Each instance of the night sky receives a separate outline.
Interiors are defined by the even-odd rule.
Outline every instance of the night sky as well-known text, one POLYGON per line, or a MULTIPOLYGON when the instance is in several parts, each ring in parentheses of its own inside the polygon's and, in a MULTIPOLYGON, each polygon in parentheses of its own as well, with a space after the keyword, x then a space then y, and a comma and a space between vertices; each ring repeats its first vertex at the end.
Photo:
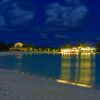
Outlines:
POLYGON ((25 43, 30 43, 39 46, 41 46, 58 47, 68 43, 81 43, 79 42, 91 43, 93 44, 97 42, 100 42, 100 1, 98 0, 0 0, 0 40, 5 42, 8 43, 14 43, 19 41, 25 43))

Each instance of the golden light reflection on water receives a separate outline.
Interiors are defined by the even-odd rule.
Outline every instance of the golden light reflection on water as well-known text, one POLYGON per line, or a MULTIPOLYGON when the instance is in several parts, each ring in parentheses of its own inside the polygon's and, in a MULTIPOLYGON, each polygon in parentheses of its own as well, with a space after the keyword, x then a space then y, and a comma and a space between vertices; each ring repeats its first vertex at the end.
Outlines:
POLYGON ((16 66, 17 71, 21 71, 22 69, 21 70, 22 66, 23 62, 22 64, 23 55, 22 54, 18 54, 17 56, 16 54, 16 58, 17 60, 16 64, 17 68, 16 66))
POLYGON ((95 69, 94 71, 95 65, 95 60, 94 62, 95 58, 95 55, 87 54, 83 53, 85 54, 76 55, 72 56, 74 55, 62 55, 62 59, 61 72, 61 76, 59 80, 57 80, 57 82, 70 84, 73 85, 79 86, 83 87, 90 88, 93 86, 93 83, 95 79, 95 69), (74 62, 73 60, 74 58, 74 62))

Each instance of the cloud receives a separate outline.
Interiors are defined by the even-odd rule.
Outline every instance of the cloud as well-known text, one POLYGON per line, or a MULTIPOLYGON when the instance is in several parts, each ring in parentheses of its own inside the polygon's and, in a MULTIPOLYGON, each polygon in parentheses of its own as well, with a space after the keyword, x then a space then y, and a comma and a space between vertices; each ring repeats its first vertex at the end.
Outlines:
POLYGON ((0 27, 2 27, 6 25, 4 17, 0 14, 0 27))
POLYGON ((40 35, 42 38, 43 39, 48 39, 48 37, 46 33, 40 33, 40 35))
POLYGON ((8 30, 7 29, 7 28, 4 16, 3 17, 0 13, 0 31, 8 30))
POLYGON ((70 38, 66 35, 58 34, 53 35, 58 39, 65 39, 70 38))
MULTIPOLYGON (((33 32, 33 30, 34 26, 36 27, 41 30, 41 26, 37 25, 36 26, 35 25, 35 24, 39 23, 40 18, 39 20, 38 18, 42 17, 41 18, 40 24, 41 23, 42 26, 44 26, 44 30, 50 31, 53 30, 55 31, 56 30, 61 31, 66 30, 66 27, 74 27, 81 23, 81 22, 84 18, 88 11, 87 7, 78 0, 66 0, 66 5, 63 5, 57 2, 48 4, 44 16, 44 13, 39 15, 40 12, 41 14, 41 7, 37 8, 40 10, 35 9, 35 12, 34 10, 33 3, 31 6, 30 3, 33 0, 29 0, 29 2, 26 0, 1 0, 0 3, 0 22, 1 20, 0 26, 0 30, 4 29, 7 30, 18 31, 22 30, 24 32, 33 32), (55 26, 61 26, 63 26, 58 29, 58 27, 54 28, 56 27, 50 27, 48 28, 48 23, 50 26, 50 23, 55 26), (45 18, 45 14, 46 16, 46 20, 45 18), (45 22, 43 22, 44 20, 44 18, 45 20, 45 22), (36 19, 36 20, 33 19, 37 18, 36 19), (46 25, 47 25, 46 28, 45 25, 46 25), (36 17, 35 15, 36 13, 36 17)), ((43 6, 45 6, 44 4, 43 6)), ((36 29, 35 30, 36 32, 36 29)))
POLYGON ((80 2, 79 0, 66 0, 67 3, 72 3, 72 1, 74 1, 72 5, 67 5, 65 6, 60 4, 56 2, 57 3, 48 4, 46 11, 46 16, 47 18, 45 22, 47 24, 53 23, 54 24, 57 26, 63 26, 70 27, 74 27, 79 24, 80 24, 81 20, 83 20, 88 11, 87 7, 81 3, 80 2), (77 4, 79 5, 76 5, 77 4))
POLYGON ((11 0, 2 0, 0 3, 0 30, 2 30, 1 27, 2 29, 4 25, 5 27, 5 29, 13 30, 28 29, 29 27, 27 26, 31 26, 32 21, 34 18, 34 11, 32 10, 27 9, 27 7, 25 8, 24 6, 24 9, 20 3, 22 0, 18 1, 18 0, 13 1, 11 0))
POLYGON ((72 5, 77 5, 81 4, 80 0, 66 0, 66 3, 72 5))
POLYGON ((2 2, 8 2, 12 0, 10 0, 2 0, 2 2))
POLYGON ((23 22, 26 22, 31 21, 34 17, 34 12, 26 10, 26 9, 21 8, 15 4, 13 4, 13 9, 9 12, 11 12, 11 16, 10 21, 11 21, 13 25, 17 25, 21 24, 21 25, 25 23, 23 22))

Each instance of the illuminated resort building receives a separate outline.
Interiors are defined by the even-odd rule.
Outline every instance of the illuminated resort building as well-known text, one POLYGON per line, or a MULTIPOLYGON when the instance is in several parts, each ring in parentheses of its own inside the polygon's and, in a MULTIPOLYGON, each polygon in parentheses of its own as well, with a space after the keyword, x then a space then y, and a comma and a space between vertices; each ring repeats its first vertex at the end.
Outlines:
POLYGON ((94 68, 95 70, 95 65, 93 59, 94 61, 94 57, 90 55, 80 55, 82 56, 76 55, 75 57, 75 61, 72 61, 72 59, 73 59, 71 55, 62 55, 62 62, 61 71, 61 75, 59 80, 57 80, 57 82, 69 84, 83 87, 89 88, 93 87, 93 83, 95 80, 95 72, 94 68))
POLYGON ((74 48, 65 48, 61 49, 61 53, 64 54, 77 53, 79 53, 79 50, 77 48, 73 47, 74 48))
POLYGON ((22 42, 18 42, 14 44, 15 45, 8 50, 11 51, 32 51, 33 50, 32 47, 25 47, 25 44, 21 43, 22 42))
POLYGON ((84 54, 84 52, 88 53, 92 53, 96 52, 96 48, 92 47, 78 47, 79 52, 83 52, 84 54))
POLYGON ((62 54, 66 54, 77 53, 75 54, 84 53, 91 53, 92 54, 96 52, 96 48, 90 47, 73 47, 71 48, 62 48, 61 51, 62 54))
POLYGON ((14 47, 17 48, 22 48, 24 44, 20 42, 16 42, 18 43, 15 43, 14 47))

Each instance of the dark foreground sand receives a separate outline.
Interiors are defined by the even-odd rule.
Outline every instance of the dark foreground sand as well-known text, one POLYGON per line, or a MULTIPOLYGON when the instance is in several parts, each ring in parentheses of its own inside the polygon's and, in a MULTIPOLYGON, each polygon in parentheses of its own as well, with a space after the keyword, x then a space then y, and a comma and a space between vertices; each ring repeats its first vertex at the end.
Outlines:
POLYGON ((8 70, 0 69, 0 100, 100 100, 100 92, 99 90, 89 89, 79 87, 70 85, 66 85, 58 83, 52 80, 48 80, 44 78, 34 77, 36 76, 31 76, 24 74, 22 74, 16 71, 12 71, 8 70))

